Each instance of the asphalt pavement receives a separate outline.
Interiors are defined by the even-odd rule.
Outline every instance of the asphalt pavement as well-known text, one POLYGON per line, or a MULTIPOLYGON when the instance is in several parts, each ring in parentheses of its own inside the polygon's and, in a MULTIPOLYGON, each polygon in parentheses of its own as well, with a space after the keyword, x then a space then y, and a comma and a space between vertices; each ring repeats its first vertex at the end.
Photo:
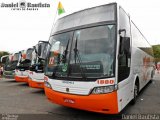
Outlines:
POLYGON ((122 112, 118 115, 107 115, 80 110, 69 108, 54 104, 49 102, 46 97, 43 90, 40 89, 30 88, 27 83, 18 83, 13 79, 7 79, 1 78, 0 81, 0 120, 31 120, 37 120, 35 119, 42 120, 103 120, 114 119, 112 120, 123 118, 121 117, 125 115, 144 114, 144 115, 151 114, 151 115, 155 114, 160 116, 160 72, 158 75, 157 71, 155 77, 154 75, 154 80, 145 87, 140 93, 137 101, 135 105, 127 105, 122 112))

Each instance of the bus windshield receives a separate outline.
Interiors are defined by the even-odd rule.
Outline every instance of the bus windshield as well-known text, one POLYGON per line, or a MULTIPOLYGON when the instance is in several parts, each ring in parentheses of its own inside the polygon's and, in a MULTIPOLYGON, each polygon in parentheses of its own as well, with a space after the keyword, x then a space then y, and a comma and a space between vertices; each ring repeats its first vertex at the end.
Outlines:
POLYGON ((29 48, 25 54, 25 51, 22 51, 20 52, 20 56, 19 61, 17 65, 17 69, 26 70, 28 70, 31 64, 31 63, 32 58, 31 60, 32 56, 33 49, 31 48, 29 48))
MULTIPOLYGON (((49 46, 48 43, 43 42, 38 44, 39 47, 38 48, 42 50, 40 50, 41 52, 39 56, 39 58, 46 59, 48 47, 49 46)), ((38 49, 37 50, 38 52, 38 49)))
POLYGON ((115 50, 115 25, 111 24, 110 25, 106 25, 100 26, 81 29, 70 32, 60 34, 53 36, 51 40, 52 46, 50 51, 49 58, 47 62, 48 66, 52 68, 52 72, 55 72, 54 76, 59 77, 64 77, 79 78, 84 77, 88 78, 97 77, 95 78, 104 77, 113 77, 115 72, 114 73, 114 68, 115 62, 114 64, 115 50))
POLYGON ((37 59, 37 55, 35 51, 35 49, 32 53, 32 57, 31 64, 32 65, 36 64, 37 59))
POLYGON ((37 72, 44 72, 44 67, 46 58, 49 45, 47 42, 42 42, 38 44, 38 48, 37 51, 39 51, 39 56, 37 53, 36 58, 36 63, 35 64, 37 72))
POLYGON ((26 59, 31 60, 32 59, 32 55, 33 49, 28 49, 26 53, 26 59))
POLYGON ((64 56, 66 61, 65 61, 67 64, 69 57, 68 58, 69 53, 68 55, 69 51, 69 44, 71 41, 72 35, 73 37, 73 32, 67 32, 65 33, 59 34, 51 37, 49 43, 50 41, 51 47, 50 46, 49 56, 47 58, 47 64, 45 70, 46 68, 45 73, 46 75, 51 76, 53 75, 51 74, 54 74, 57 68, 57 66, 59 66, 64 63, 60 62, 62 60, 62 56, 64 59, 64 56))
POLYGON ((12 60, 10 64, 11 64, 11 68, 12 70, 16 69, 17 64, 20 56, 19 53, 15 53, 12 60))
POLYGON ((34 45, 34 49, 31 56, 31 63, 30 70, 33 71, 40 72, 44 72, 44 67, 47 54, 49 47, 49 43, 47 42, 40 41, 35 47, 34 45))
POLYGON ((19 56, 19 55, 20 54, 16 53, 13 55, 9 55, 7 58, 4 68, 4 70, 9 71, 15 70, 16 67, 18 62, 19 56))
POLYGON ((15 53, 13 57, 13 61, 14 61, 18 62, 20 55, 19 57, 19 53, 15 53))

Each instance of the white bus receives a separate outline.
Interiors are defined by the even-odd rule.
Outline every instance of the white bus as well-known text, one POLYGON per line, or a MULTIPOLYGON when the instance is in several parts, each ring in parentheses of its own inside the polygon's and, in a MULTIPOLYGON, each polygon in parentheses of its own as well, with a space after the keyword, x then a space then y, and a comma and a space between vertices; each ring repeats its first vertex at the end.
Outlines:
POLYGON ((3 68, 3 76, 6 78, 14 78, 15 72, 16 67, 18 62, 19 57, 19 53, 13 53, 9 55, 7 55, 2 57, 1 60, 2 61, 4 65, 3 66, 4 70, 3 68))
POLYGON ((0 68, 0 75, 3 75, 4 77, 4 72, 6 69, 7 63, 10 63, 9 59, 9 55, 5 55, 1 57, 0 62, 1 63, 3 68, 0 68))
POLYGON ((153 58, 152 48, 143 35, 130 18, 130 16, 125 12, 123 8, 116 3, 112 3, 83 10, 66 16, 59 19, 56 23, 49 40, 51 47, 46 66, 45 77, 45 93, 48 99, 52 102, 61 105, 74 108, 108 114, 117 114, 130 102, 134 103, 140 90, 153 78, 154 69, 153 68, 153 58))
POLYGON ((27 50, 23 50, 19 52, 19 57, 20 55, 18 62, 15 72, 15 80, 18 82, 24 82, 28 83, 28 78, 29 70, 31 63, 31 57, 33 50, 33 48, 28 48, 27 50))
POLYGON ((34 51, 32 53, 32 57, 30 69, 28 81, 30 87, 35 88, 39 88, 43 89, 44 87, 44 69, 45 63, 47 52, 48 45, 48 41, 39 41, 37 45, 34 47, 34 51))

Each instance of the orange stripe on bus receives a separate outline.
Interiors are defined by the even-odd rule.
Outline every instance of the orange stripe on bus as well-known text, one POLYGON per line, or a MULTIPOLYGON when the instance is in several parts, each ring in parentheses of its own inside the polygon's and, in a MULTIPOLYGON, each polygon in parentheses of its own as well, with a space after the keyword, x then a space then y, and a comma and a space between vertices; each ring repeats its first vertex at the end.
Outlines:
POLYGON ((45 93, 47 97, 51 102, 65 106, 66 106, 79 109, 90 111, 102 113, 109 114, 117 114, 118 112, 118 106, 117 93, 116 91, 111 93, 106 94, 90 95, 86 96, 76 95, 62 93, 54 91, 53 90, 46 87, 45 88, 45 93), (67 98, 68 100, 68 101, 66 100, 67 98), (71 103, 66 103, 69 102, 71 103))

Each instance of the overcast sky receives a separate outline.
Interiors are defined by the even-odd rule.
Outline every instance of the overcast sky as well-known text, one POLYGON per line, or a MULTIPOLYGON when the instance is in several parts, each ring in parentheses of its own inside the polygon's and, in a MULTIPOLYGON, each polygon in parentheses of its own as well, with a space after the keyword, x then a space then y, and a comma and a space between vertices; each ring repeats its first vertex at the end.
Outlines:
MULTIPOLYGON (((58 4, 59 0, 26 0, 26 2, 37 3, 41 2, 42 3, 46 3, 50 4, 50 8, 42 8, 37 11, 14 11, 10 9, 12 8, 1 8, 0 6, 0 51, 4 51, 15 52, 31 47, 38 43, 39 40, 48 40, 50 34, 58 4)), ((159 15, 160 7, 160 0, 60 0, 66 12, 66 13, 61 16, 57 16, 57 18, 60 17, 64 16, 65 14, 69 14, 79 10, 98 5, 105 4, 112 2, 116 2, 120 4, 126 11, 126 12, 130 14, 131 18, 151 44, 160 44, 160 13, 159 15)), ((18 0, 0 0, 0 4, 3 3, 10 3, 14 2, 15 3, 20 1, 18 0)))

